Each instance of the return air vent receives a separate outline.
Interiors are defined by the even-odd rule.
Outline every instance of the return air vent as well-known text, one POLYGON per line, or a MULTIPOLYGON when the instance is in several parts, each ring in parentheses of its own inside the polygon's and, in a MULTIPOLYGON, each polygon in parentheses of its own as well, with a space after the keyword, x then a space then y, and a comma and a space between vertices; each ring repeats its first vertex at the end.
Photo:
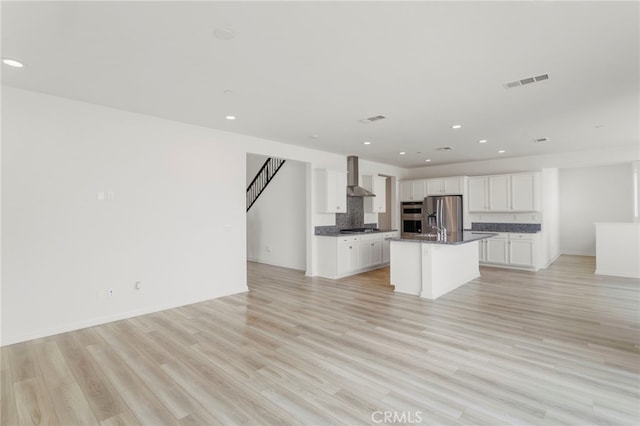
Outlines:
POLYGON ((441 147, 435 149, 438 151, 445 151, 454 150, 454 147, 448 146, 444 146, 446 147, 441 147))
POLYGON ((525 78, 520 80, 518 80, 511 82, 505 83, 503 84, 506 89, 509 89, 526 85, 546 80, 550 79, 548 74, 544 74, 538 76, 525 78))
POLYGON ((361 123, 368 124, 372 122, 379 121, 379 120, 386 119, 387 117, 383 115, 378 115, 374 116, 366 118, 359 120, 361 123))
POLYGON ((550 139, 546 137, 541 137, 543 138, 534 138, 533 141, 535 143, 539 143, 548 142, 550 139))

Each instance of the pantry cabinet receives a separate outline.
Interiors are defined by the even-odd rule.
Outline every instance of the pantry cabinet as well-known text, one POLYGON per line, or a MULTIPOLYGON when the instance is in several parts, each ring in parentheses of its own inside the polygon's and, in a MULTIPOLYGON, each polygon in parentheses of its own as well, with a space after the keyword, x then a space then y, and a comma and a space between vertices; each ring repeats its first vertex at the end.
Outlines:
POLYGON ((347 210, 346 193, 347 183, 347 176, 346 171, 323 169, 316 169, 317 190, 316 209, 317 213, 345 213, 347 210))

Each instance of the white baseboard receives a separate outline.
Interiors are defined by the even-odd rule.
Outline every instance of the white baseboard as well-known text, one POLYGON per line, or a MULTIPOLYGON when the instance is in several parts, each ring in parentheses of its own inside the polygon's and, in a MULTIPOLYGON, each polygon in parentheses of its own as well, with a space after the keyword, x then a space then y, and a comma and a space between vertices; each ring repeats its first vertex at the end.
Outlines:
POLYGON ((599 269, 596 269, 595 274, 596 275, 604 275, 620 277, 633 278, 640 278, 640 275, 636 273, 638 272, 632 271, 615 271, 599 269))
POLYGON ((300 267, 292 266, 290 265, 277 262, 269 261, 262 259, 257 258, 247 257, 247 260, 253 262, 259 263, 286 268, 291 269, 302 271, 304 272, 306 270, 306 266, 304 267, 300 267))
POLYGON ((581 256, 585 256, 594 257, 595 255, 595 253, 582 252, 566 251, 564 252, 562 252, 561 255, 568 255, 581 256))
POLYGON ((546 265, 543 266, 542 269, 546 269, 559 258, 562 254, 557 254, 557 255, 547 262, 546 265))
POLYGON ((4 346, 50 336, 99 325, 130 318, 166 310, 214 299, 241 293, 249 291, 247 286, 245 290, 233 292, 226 294, 221 294, 211 299, 190 299, 177 302, 138 309, 77 322, 70 323, 48 328, 38 330, 27 334, 12 336, 3 335, 0 346, 4 346))

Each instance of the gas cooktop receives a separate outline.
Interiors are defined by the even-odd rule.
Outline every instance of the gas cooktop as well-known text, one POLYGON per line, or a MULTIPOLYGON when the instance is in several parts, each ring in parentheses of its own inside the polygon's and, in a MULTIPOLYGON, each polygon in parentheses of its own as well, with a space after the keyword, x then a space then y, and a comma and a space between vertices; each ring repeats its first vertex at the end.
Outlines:
POLYGON ((380 230, 377 228, 352 228, 348 229, 344 229, 340 230, 340 233, 346 234, 361 233, 373 232, 377 232, 380 230))

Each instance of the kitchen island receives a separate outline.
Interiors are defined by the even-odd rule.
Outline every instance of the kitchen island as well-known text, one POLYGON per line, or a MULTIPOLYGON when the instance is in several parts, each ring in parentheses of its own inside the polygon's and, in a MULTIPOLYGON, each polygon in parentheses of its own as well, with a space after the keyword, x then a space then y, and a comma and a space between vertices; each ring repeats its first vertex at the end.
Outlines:
POLYGON ((479 270, 478 241, 494 236, 496 234, 478 233, 466 231, 461 233, 452 233, 442 237, 426 235, 419 235, 408 237, 390 238, 390 252, 391 282, 395 287, 396 292, 417 295, 424 298, 435 299, 480 276, 479 270))

